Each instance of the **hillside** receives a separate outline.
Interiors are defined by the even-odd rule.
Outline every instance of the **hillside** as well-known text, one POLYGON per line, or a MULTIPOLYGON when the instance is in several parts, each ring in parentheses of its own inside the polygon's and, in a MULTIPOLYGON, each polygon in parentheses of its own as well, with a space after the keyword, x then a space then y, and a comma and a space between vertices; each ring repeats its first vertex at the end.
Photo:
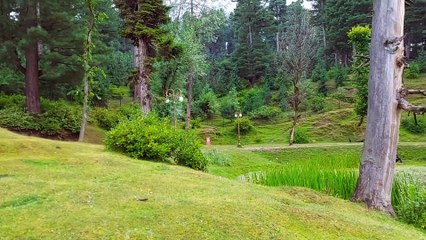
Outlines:
POLYGON ((0 128, 0 235, 2 239, 186 239, 426 239, 426 235, 413 227, 398 222, 380 213, 367 210, 364 206, 324 195, 307 189, 297 188, 273 188, 235 181, 180 167, 157 163, 135 160, 105 151, 102 146, 86 144, 63 142, 20 136, 0 128))

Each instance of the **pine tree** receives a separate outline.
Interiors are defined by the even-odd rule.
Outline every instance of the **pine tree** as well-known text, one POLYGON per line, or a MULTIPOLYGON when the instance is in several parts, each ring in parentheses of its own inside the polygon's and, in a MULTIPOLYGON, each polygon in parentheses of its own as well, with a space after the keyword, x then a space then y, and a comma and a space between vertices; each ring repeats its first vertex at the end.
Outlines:
POLYGON ((343 66, 348 66, 349 57, 352 50, 351 46, 348 42, 347 34, 351 28, 356 25, 363 25, 371 23, 372 4, 372 0, 326 0, 324 7, 324 17, 320 19, 325 22, 325 30, 328 43, 327 47, 340 57, 340 60, 343 66))
POLYGON ((115 0, 114 2, 119 9, 121 17, 124 21, 124 25, 122 29, 122 35, 131 40, 136 47, 135 58, 136 73, 133 81, 134 91, 134 97, 139 103, 143 112, 148 114, 151 110, 151 98, 149 77, 152 71, 152 59, 158 50, 166 55, 168 54, 173 55, 176 49, 170 49, 173 39, 160 27, 170 21, 170 19, 167 14, 169 7, 165 6, 161 0, 115 0))
POLYGON ((0 1, 0 40, 7 51, 9 56, 8 60, 13 63, 18 70, 25 75, 25 84, 26 106, 27 110, 32 113, 41 113, 40 101, 41 89, 50 91, 50 89, 44 87, 40 89, 40 87, 45 85, 54 86, 58 79, 77 79, 81 77, 82 70, 78 57, 82 52, 81 35, 82 31, 78 21, 76 21, 76 16, 81 15, 82 0, 61 2, 50 0, 34 0, 22 1, 0 1))
POLYGON ((271 58, 269 49, 265 40, 264 31, 272 22, 272 18, 261 4, 261 0, 240 0, 237 5, 234 18, 237 38, 235 51, 233 53, 233 57, 238 69, 238 75, 242 78, 247 80, 250 86, 254 86, 265 74, 271 58))

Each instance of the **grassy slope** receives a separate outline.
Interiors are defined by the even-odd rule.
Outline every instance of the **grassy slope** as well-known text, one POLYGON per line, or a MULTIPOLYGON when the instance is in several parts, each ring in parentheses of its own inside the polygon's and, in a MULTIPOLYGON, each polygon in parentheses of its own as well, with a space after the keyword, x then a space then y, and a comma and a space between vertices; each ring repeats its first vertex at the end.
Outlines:
MULTIPOLYGON (((365 128, 365 123, 360 127, 357 126, 359 122, 359 117, 355 114, 353 109, 350 104, 342 104, 341 109, 337 109, 337 104, 331 98, 327 98, 328 103, 333 103, 332 111, 328 111, 324 113, 318 114, 306 115, 302 117, 299 127, 306 130, 311 142, 348 142, 349 137, 353 140, 359 140, 363 138, 363 132, 365 128)), ((288 143, 288 137, 291 126, 289 117, 284 117, 273 122, 265 122, 259 121, 255 123, 256 130, 242 137, 242 143, 246 145, 249 144, 277 144, 288 143)), ((201 132, 205 131, 205 129, 216 129, 216 133, 205 134, 201 134, 203 137, 210 136, 214 144, 236 144, 236 135, 233 130, 233 123, 229 120, 223 121, 221 117, 217 115, 216 119, 203 122, 201 132)), ((405 142, 426 142, 426 134, 413 134, 402 128, 400 130, 400 141, 405 142)), ((405 79, 407 87, 415 89, 426 89, 426 74, 422 74, 420 78, 416 79, 405 79)), ((426 98, 421 95, 412 95, 407 98, 413 103, 420 105, 426 105, 426 98)), ((407 113, 402 113, 402 119, 408 118, 407 113)), ((418 118, 425 118, 425 116, 418 116, 418 118)))
POLYGON ((323 195, 309 190, 297 188, 270 188, 226 179, 180 167, 135 160, 104 151, 102 146, 54 141, 18 136, 0 128, 0 238, 5 239, 27 238, 36 239, 94 239, 98 238, 135 239, 338 239, 426 239, 426 235, 411 227, 397 222, 377 212, 369 211, 362 206, 323 195), (148 198, 148 201, 137 201, 136 198, 148 198))

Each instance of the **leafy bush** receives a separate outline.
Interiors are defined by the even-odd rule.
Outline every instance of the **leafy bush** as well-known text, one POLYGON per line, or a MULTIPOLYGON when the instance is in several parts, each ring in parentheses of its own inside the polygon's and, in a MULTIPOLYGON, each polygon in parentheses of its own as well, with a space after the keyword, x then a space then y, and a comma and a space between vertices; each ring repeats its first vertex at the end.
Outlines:
POLYGON ((108 149, 124 153, 129 156, 134 158, 155 160, 162 161, 167 161, 171 159, 175 160, 177 164, 204 171, 207 165, 207 161, 202 154, 200 150, 200 146, 196 138, 193 134, 189 134, 180 130, 176 130, 171 127, 168 121, 159 118, 153 115, 143 116, 139 114, 129 119, 121 121, 117 126, 107 133, 104 142, 108 149))
POLYGON ((417 117, 417 126, 415 123, 414 119, 410 118, 405 119, 401 121, 401 125, 402 127, 410 132, 415 133, 426 133, 426 122, 423 118, 417 117))
POLYGON ((94 119, 99 127, 103 128, 101 129, 109 130, 116 126, 119 122, 121 116, 119 112, 116 110, 109 109, 105 108, 94 108, 90 113, 90 114, 94 119))
POLYGON ((81 111, 79 106, 72 105, 64 101, 53 101, 42 99, 41 101, 43 112, 41 115, 40 122, 41 127, 40 128, 41 132, 45 134, 52 135, 59 134, 63 130, 67 130, 73 133, 78 133, 80 129, 81 125, 81 111))
POLYGON ((261 106, 261 107, 255 110, 249 114, 250 118, 253 119, 258 119, 269 120, 273 119, 277 117, 282 113, 280 108, 279 107, 269 106, 261 106))
POLYGON ((0 109, 2 109, 10 107, 18 107, 22 108, 25 107, 25 97, 21 95, 13 95, 7 96, 9 95, 4 95, 0 93, 0 109))
POLYGON ((253 88, 246 92, 246 93, 242 101, 243 103, 243 112, 247 114, 248 113, 252 112, 257 109, 265 105, 265 99, 264 99, 262 90, 258 88, 253 88))
POLYGON ((322 112, 324 109, 326 105, 326 102, 324 97, 320 95, 314 95, 316 96, 312 96, 309 100, 309 106, 310 110, 316 113, 322 112))
POLYGON ((181 131, 177 131, 176 134, 176 138, 173 144, 174 150, 173 155, 177 164, 195 169, 205 171, 209 161, 205 158, 200 149, 200 144, 197 139, 197 137, 193 134, 181 131))
POLYGON ((118 124, 120 120, 132 118, 132 116, 133 116, 141 114, 140 107, 136 104, 132 104, 130 105, 126 105, 121 107, 117 109, 99 108, 94 108, 90 113, 91 118, 96 122, 98 126, 102 128, 102 129, 109 130, 113 128, 118 124))
POLYGON ((232 88, 226 97, 224 98, 223 99, 220 105, 220 111, 221 115, 223 118, 232 119, 234 118, 234 114, 238 111, 239 111, 239 105, 237 96, 237 92, 235 88, 232 88))
POLYGON ((337 88, 341 86, 343 86, 344 83, 347 82, 348 78, 348 69, 340 66, 333 66, 327 73, 327 78, 329 79, 333 79, 337 88))
POLYGON ((81 116, 80 107, 72 105, 64 101, 54 101, 43 99, 41 101, 43 112, 38 115, 32 115, 26 112, 22 106, 23 104, 20 96, 12 96, 7 100, 3 100, 7 98, 1 98, 3 105, 7 107, 0 111, 0 126, 16 130, 25 131, 25 130, 32 131, 38 131, 47 135, 55 135, 60 134, 64 131, 69 131, 76 134, 79 131, 81 122, 81 116))
POLYGON ((2 127, 9 128, 15 130, 31 130, 36 131, 40 130, 40 126, 37 122, 34 116, 33 116, 27 112, 22 108, 15 106, 10 106, 12 107, 5 108, 1 110, 0 111, 0 126, 2 127))
POLYGON ((213 118, 215 113, 217 113, 219 109, 219 105, 215 93, 209 88, 205 88, 198 99, 194 102, 194 107, 193 109, 194 115, 209 119, 213 118))
POLYGON ((298 144, 302 144, 309 143, 309 138, 306 129, 302 128, 297 128, 295 129, 294 138, 294 143, 298 144))
POLYGON ((246 134, 250 132, 254 127, 253 128, 253 123, 250 119, 246 117, 242 117, 235 120, 234 125, 234 130, 236 134, 238 131, 238 123, 240 127, 240 133, 242 134, 246 134))
POLYGON ((413 61, 413 62, 409 64, 409 67, 404 69, 404 77, 410 79, 416 79, 420 77, 421 72, 422 68, 422 64, 421 62, 413 61))

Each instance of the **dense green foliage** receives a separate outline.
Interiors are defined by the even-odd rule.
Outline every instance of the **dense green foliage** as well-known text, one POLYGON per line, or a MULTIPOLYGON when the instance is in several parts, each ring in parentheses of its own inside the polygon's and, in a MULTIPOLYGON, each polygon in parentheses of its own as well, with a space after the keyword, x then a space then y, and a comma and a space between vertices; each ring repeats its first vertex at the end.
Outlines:
POLYGON ((27 132, 39 132, 44 135, 65 136, 69 133, 78 133, 80 128, 81 116, 80 108, 64 101, 53 101, 42 98, 41 105, 44 113, 37 115, 33 115, 25 111, 24 107, 25 103, 25 98, 21 96, 12 96, 0 95, 0 126, 6 128, 13 130, 27 132))
POLYGON ((137 114, 126 120, 121 121, 118 125, 109 132, 107 134, 104 142, 108 149, 121 152, 131 157, 141 159, 148 159, 160 161, 174 161, 178 164, 200 170, 205 170, 208 163, 204 156, 201 152, 198 140, 194 135, 172 128, 169 122, 163 119, 160 119, 154 115, 141 116, 141 114, 137 114))
POLYGON ((237 119, 236 119, 234 123, 234 132, 237 133, 238 131, 238 126, 241 134, 246 134, 250 132, 254 129, 253 122, 247 117, 242 117, 237 119))
POLYGON ((370 27, 366 26, 354 26, 348 33, 349 40, 353 45, 356 52, 355 61, 352 66, 353 78, 355 82, 357 89, 356 99, 355 106, 355 111, 361 119, 361 123, 363 119, 367 114, 368 100, 368 90, 369 68, 369 61, 367 57, 369 53, 371 36, 371 31, 370 27))

